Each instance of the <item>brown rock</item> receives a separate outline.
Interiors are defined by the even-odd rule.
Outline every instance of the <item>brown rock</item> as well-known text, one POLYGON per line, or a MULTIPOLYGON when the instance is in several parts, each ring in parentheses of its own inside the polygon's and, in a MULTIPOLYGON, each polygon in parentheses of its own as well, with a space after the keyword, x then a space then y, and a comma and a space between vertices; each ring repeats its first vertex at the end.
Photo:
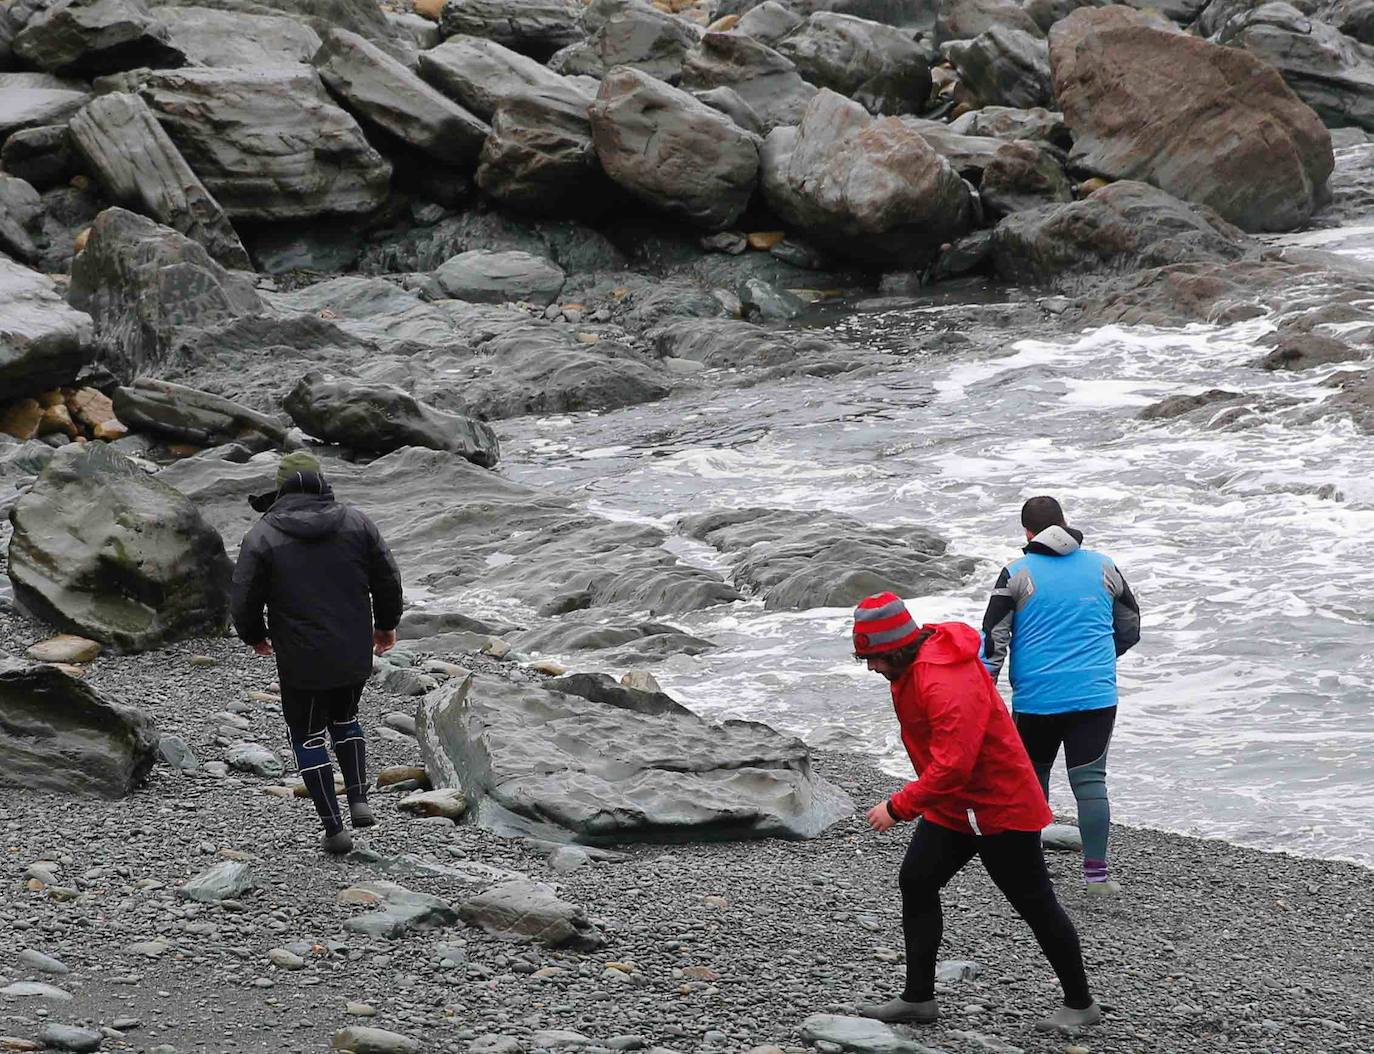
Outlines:
POLYGON ((20 440, 29 440, 37 437, 43 416, 43 409, 35 399, 29 398, 11 404, 0 411, 0 431, 20 440))
POLYGON ((114 441, 129 434, 129 429, 122 423, 115 419, 97 424, 92 430, 92 438, 104 441, 114 441))
POLYGON ((438 22, 442 13, 445 0, 414 0, 413 9, 415 14, 432 21, 438 22))
POLYGON ((738 24, 740 20, 740 15, 732 14, 721 17, 707 26, 707 32, 727 32, 733 30, 738 24))
POLYGON ((58 388, 40 393, 34 397, 37 401, 45 410, 63 403, 64 399, 62 393, 58 388))
POLYGON ((768 251, 785 240, 786 235, 784 231, 765 231, 761 232, 752 232, 747 235, 747 241, 750 248, 760 251, 768 251))
POLYGON ((379 771, 376 778, 376 787, 381 788, 409 780, 416 780, 428 785, 429 779, 426 770, 419 766, 389 766, 379 771))
POLYGON ((90 662, 99 656, 102 649, 99 643, 79 636, 68 634, 61 634, 33 645, 25 652, 26 656, 38 662, 57 664, 76 664, 90 662))
POLYGON ((79 254, 84 250, 91 234, 91 227, 85 227, 80 230, 76 236, 74 242, 74 252, 79 254))
POLYGON ((45 435, 62 433, 74 438, 79 432, 64 402, 59 401, 54 405, 45 408, 39 426, 39 435, 45 435))
POLYGON ((101 423, 117 420, 111 399, 95 389, 83 388, 65 393, 65 401, 72 418, 80 424, 92 430, 101 423))
POLYGON ((1079 197, 1085 197, 1109 185, 1110 181, 1101 177, 1092 177, 1081 182, 1076 188, 1076 192, 1079 197))
POLYGON ((713 969, 708 966, 696 965, 683 968, 682 972, 685 977, 695 980, 713 982, 719 980, 719 974, 713 969))

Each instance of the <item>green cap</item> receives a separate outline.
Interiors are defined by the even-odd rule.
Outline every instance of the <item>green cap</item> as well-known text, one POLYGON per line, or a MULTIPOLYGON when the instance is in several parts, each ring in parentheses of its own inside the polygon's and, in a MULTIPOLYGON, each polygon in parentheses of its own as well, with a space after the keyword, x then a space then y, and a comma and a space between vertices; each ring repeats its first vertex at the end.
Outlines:
POLYGON ((313 472, 318 473, 322 470, 320 464, 315 457, 305 451, 295 451, 285 455, 280 461, 276 475, 276 484, 279 489, 289 477, 298 472, 313 472))

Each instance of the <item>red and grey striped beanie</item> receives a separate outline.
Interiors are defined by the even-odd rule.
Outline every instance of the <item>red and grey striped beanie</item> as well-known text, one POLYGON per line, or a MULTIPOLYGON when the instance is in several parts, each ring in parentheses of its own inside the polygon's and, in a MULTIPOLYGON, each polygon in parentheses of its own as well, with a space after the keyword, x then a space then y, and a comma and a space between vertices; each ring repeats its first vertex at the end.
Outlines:
POLYGON ((912 617, 901 598, 890 591, 863 599, 854 611, 853 643, 855 656, 869 657, 897 650, 913 642, 921 632, 921 628, 912 617))

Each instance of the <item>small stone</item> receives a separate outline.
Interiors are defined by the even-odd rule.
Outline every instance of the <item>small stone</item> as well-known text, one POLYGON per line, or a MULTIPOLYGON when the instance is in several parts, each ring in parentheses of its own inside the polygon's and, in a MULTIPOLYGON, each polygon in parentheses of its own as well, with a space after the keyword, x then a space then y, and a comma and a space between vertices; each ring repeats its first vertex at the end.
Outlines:
POLYGON ((281 761, 271 750, 260 744, 249 742, 245 742, 232 745, 227 752, 225 760, 230 768, 271 779, 279 779, 283 773, 283 767, 281 761))
POLYGON ((30 968, 46 973, 57 975, 66 974, 70 972, 69 968, 59 960, 34 949, 24 948, 17 957, 20 963, 30 968))
POLYGON ((786 235, 785 231, 773 230, 775 231, 752 232, 747 235, 749 247, 757 251, 767 251, 779 244, 785 239, 786 235))
POLYGON ((591 858, 585 849, 577 846, 562 846, 552 852, 548 859, 550 867, 557 874, 564 875, 572 873, 591 863, 591 858))
POLYGON ((159 738, 158 753, 161 760, 170 767, 186 773, 195 772, 200 768, 200 763, 185 740, 176 735, 164 735, 159 738))
POLYGON ((385 715, 382 720, 384 725, 412 737, 416 736, 416 724, 414 715, 397 712, 392 712, 385 715))
POLYGON ((540 659, 528 664, 528 670, 554 677, 562 676, 568 672, 567 667, 553 659, 540 659))
POLYGON ((285 948, 274 948, 267 953, 269 960, 280 969, 293 971, 303 969, 306 961, 300 956, 285 948))
POLYGON ((38 1042, 15 1037, 0 1036, 0 1051, 15 1052, 30 1052, 42 1050, 44 1045, 38 1042))
POLYGON ((723 909, 728 908, 730 904, 729 900, 725 897, 714 895, 707 895, 702 898, 702 905, 709 907, 723 909))
POLYGON ((511 652, 512 648, 509 643, 498 637, 490 637, 481 649, 481 653, 499 660, 505 657, 511 652))
POLYGON ((214 667, 218 665, 218 660, 210 656, 202 655, 194 655, 188 661, 189 665, 194 668, 201 669, 206 669, 214 667))
POLYGON ((593 1041, 584 1035, 570 1030, 562 1030, 553 1029, 536 1031, 531 1037, 531 1043, 534 1047, 551 1049, 572 1048, 584 1047, 593 1045, 593 1041))
POLYGON ((432 21, 438 22, 444 6, 444 0, 413 0, 412 8, 415 14, 432 21))
POLYGON ((1076 190, 1079 197, 1086 197, 1098 190, 1102 189, 1110 184, 1110 181, 1101 177, 1091 177, 1078 184, 1076 190))
POLYGON ((360 1017, 371 1017, 375 1016, 376 1012, 375 1008, 368 1004, 360 1002, 354 1002, 350 1001, 345 1004, 345 1014, 349 1016, 360 1017))
POLYGON ((441 817, 456 821, 466 813, 468 806, 466 797, 460 790, 453 788, 444 788, 436 790, 420 791, 409 794, 396 805, 399 810, 408 814, 426 817, 441 817))
POLYGON ((714 982, 719 980, 719 975, 715 970, 710 967, 702 965, 694 965, 683 968, 682 975, 690 979, 708 982, 714 982))
POLYGON ((335 1033, 331 1046, 334 1050, 351 1052, 351 1054, 418 1054, 421 1048, 415 1040, 401 1034, 384 1030, 359 1026, 350 1026, 335 1033))
POLYGON ((183 885, 179 891, 181 898, 207 903, 213 903, 239 898, 255 885, 249 863, 236 861, 224 861, 212 866, 183 885))
POLYGON ((80 892, 74 888, 58 886, 50 886, 47 890, 48 895, 52 900, 63 903, 75 901, 80 897, 80 892))
POLYGON ((37 438, 43 415, 43 408, 36 399, 28 398, 13 403, 6 408, 0 409, 0 432, 25 441, 37 438))
POLYGON ((113 419, 96 424, 92 429, 92 437, 97 440, 109 442, 113 442, 128 435, 129 431, 128 427, 118 420, 113 419))
POLYGON ((68 1025, 56 1024, 47 1024, 39 1032, 37 1038, 49 1048, 83 1054, 89 1054, 99 1049, 104 1039, 103 1034, 97 1031, 68 1025))
POLYGON ((153 959, 160 957, 169 950, 170 945, 163 941, 157 940, 136 943, 127 947, 126 951, 131 954, 153 959))
POLYGON ((60 988, 39 982, 14 982, 0 989, 0 996, 5 996, 13 998, 31 998, 48 999, 58 1001, 68 1001, 72 999, 71 994, 60 988))
POLYGON ((558 967, 549 966, 538 969, 529 976, 535 980, 545 980, 566 975, 568 971, 558 967))
POLYGON ((420 766, 390 766, 380 770, 377 775, 376 785, 379 789, 410 780, 428 783, 428 776, 426 770, 420 766))
POLYGON ((1064 1054, 1090 1054, 1089 1048, 1076 1044, 1071 1044, 1065 1047, 1064 1054))
POLYGON ((651 673, 647 671, 637 670, 626 673, 621 679, 620 684, 624 687, 634 690, 655 693, 662 693, 663 689, 651 673))
POLYGON ((1041 841, 1043 849, 1050 851, 1082 852, 1082 841, 1081 834, 1078 828, 1071 825, 1059 824, 1051 824, 1041 831, 1041 841))
POLYGON ((142 1023, 141 1019, 134 1017, 116 1017, 112 1023, 112 1027, 122 1032, 126 1032, 134 1030, 140 1027, 142 1023))
POLYGON ((336 903, 341 906, 373 906, 381 903, 383 898, 370 890, 357 887, 350 887, 341 891, 336 898, 336 903))
POLYGON ((740 16, 735 14, 730 14, 722 17, 711 23, 707 27, 707 32, 728 32, 734 29, 740 21, 740 16))
POLYGON ((423 662, 422 669, 428 672, 438 674, 451 679, 460 679, 469 676, 471 672, 467 668, 457 664, 435 659, 430 659, 423 662))
POLYGON ((102 648, 99 643, 76 635, 62 634, 33 645, 24 654, 36 662, 53 663, 80 664, 92 661, 100 655, 102 648))
POLYGON ((471 1041, 468 1048, 469 1054, 520 1054, 522 1048, 519 1040, 509 1036, 494 1034, 485 1034, 471 1041))
POLYGON ((981 976, 984 968, 977 962, 961 960, 946 960, 938 963, 936 969, 936 981, 944 983, 950 983, 974 980, 981 976))

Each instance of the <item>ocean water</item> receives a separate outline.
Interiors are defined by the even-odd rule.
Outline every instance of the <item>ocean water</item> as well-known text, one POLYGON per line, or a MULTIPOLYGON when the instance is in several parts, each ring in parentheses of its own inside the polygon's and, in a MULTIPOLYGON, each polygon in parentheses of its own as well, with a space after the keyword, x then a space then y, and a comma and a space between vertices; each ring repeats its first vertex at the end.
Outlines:
MULTIPOLYGON (((579 498, 600 514, 672 527, 686 513, 747 505, 844 511, 876 524, 919 524, 947 536, 951 552, 977 558, 978 572, 959 590, 910 602, 916 618, 979 621, 998 568, 1019 551, 1019 504, 1032 494, 1055 494, 1089 544, 1113 555, 1143 604, 1143 641, 1119 663, 1121 705, 1109 772, 1116 819, 1267 848, 1374 863, 1374 559, 1374 441, 1345 418, 1312 412, 1334 392, 1326 382, 1337 367, 1294 374, 1256 370, 1269 321, 1163 330, 1109 326, 1056 341, 1021 340, 977 357, 914 356, 890 372, 859 378, 802 378, 605 413, 511 422, 504 428, 508 475, 579 498), (1214 413, 1166 422, 1139 421, 1138 410, 1166 396, 1218 387, 1247 392, 1260 410, 1237 426, 1214 413)), ((771 613, 752 600, 673 620, 721 645, 704 657, 676 657, 654 669, 665 688, 707 716, 763 719, 818 746, 868 751, 899 779, 908 772, 883 682, 849 658, 849 610, 771 613)), ((929 320, 920 309, 851 316, 832 331, 854 342, 902 348, 929 320)), ((729 559, 679 536, 671 545, 683 559, 729 572, 729 559)), ((1051 792, 1056 805, 1073 808, 1061 765, 1051 792)))

